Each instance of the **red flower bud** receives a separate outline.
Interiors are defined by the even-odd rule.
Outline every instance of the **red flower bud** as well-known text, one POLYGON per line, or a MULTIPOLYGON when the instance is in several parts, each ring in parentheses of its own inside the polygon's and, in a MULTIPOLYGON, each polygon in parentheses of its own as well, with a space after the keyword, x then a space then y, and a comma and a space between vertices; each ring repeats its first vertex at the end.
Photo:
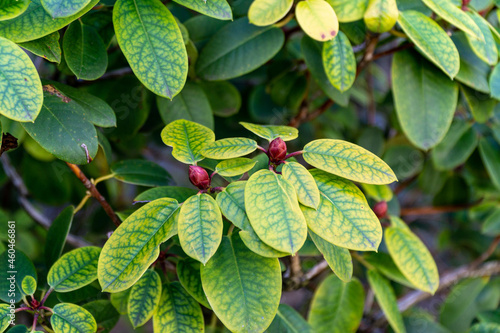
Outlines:
POLYGON ((210 185, 210 178, 206 170, 198 166, 191 165, 189 169, 189 178, 192 184, 201 190, 206 190, 210 185))
POLYGON ((377 203, 373 206, 373 210, 376 216, 380 219, 380 218, 384 218, 386 216, 388 208, 387 202, 386 201, 382 201, 377 203))
POLYGON ((272 162, 279 162, 283 160, 286 157, 287 153, 287 147, 285 142, 279 137, 270 142, 268 153, 269 151, 269 157, 272 162))

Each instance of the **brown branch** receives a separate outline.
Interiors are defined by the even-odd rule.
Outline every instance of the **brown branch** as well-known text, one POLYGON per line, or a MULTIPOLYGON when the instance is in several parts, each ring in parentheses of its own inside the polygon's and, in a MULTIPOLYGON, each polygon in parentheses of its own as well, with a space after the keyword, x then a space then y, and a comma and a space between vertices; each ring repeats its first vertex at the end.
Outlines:
POLYGON ((486 251, 480 255, 477 259, 473 261, 470 265, 471 268, 475 268, 485 261, 493 254, 500 243, 500 236, 496 236, 486 251))
POLYGON ((376 60, 381 58, 395 53, 406 49, 414 47, 414 44, 412 43, 406 43, 404 44, 385 51, 378 53, 373 56, 372 60, 376 60))
POLYGON ((467 209, 476 205, 482 201, 480 200, 470 204, 459 205, 439 206, 419 207, 405 208, 401 209, 400 216, 416 215, 427 215, 456 212, 467 209))
POLYGON ((70 163, 66 163, 71 170, 79 179, 90 193, 101 205, 107 214, 111 219, 115 225, 117 227, 122 223, 114 211, 103 196, 100 193, 95 186, 85 175, 77 165, 70 163))
POLYGON ((303 284, 311 280, 322 273, 325 270, 329 267, 327 262, 325 261, 327 260, 322 260, 311 269, 304 274, 301 279, 301 283, 303 284))
MULTIPOLYGON (((9 159, 7 155, 3 155, 0 159, 4 170, 6 174, 14 186, 17 190, 19 194, 18 199, 19 203, 23 208, 33 219, 36 222, 48 230, 50 228, 52 221, 37 209, 33 205, 27 198, 29 194, 27 189, 21 177, 20 176, 11 164, 9 159)), ((81 247, 90 246, 91 244, 80 238, 69 233, 66 239, 69 244, 75 247, 81 247)))

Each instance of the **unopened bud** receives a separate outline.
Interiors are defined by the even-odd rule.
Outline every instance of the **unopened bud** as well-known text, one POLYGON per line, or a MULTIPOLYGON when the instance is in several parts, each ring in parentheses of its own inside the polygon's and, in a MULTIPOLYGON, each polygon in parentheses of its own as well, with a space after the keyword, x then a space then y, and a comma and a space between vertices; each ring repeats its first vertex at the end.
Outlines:
POLYGON ((383 218, 386 216, 388 208, 387 202, 386 201, 382 201, 377 203, 373 206, 373 211, 378 218, 383 218))
POLYGON ((189 169, 189 178, 192 184, 198 188, 202 190, 206 190, 209 187, 210 183, 210 178, 206 170, 198 166, 191 165, 189 169))
POLYGON ((286 157, 287 153, 287 147, 285 142, 279 137, 270 142, 268 153, 269 151, 269 156, 272 162, 279 162, 283 160, 286 157))

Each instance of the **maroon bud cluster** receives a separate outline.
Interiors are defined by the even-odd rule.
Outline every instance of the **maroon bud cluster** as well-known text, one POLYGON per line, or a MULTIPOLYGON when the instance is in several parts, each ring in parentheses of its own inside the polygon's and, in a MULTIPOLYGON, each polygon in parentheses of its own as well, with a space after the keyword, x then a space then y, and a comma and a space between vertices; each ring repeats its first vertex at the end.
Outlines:
POLYGON ((192 184, 201 190, 207 190, 210 185, 210 178, 206 170, 198 166, 192 165, 189 169, 189 178, 192 184))
POLYGON ((287 147, 285 142, 279 137, 270 142, 268 153, 270 160, 275 163, 277 162, 281 162, 286 157, 287 153, 287 147))
POLYGON ((386 217, 388 208, 387 202, 386 201, 382 201, 377 203, 373 206, 373 211, 378 218, 380 219, 386 217))

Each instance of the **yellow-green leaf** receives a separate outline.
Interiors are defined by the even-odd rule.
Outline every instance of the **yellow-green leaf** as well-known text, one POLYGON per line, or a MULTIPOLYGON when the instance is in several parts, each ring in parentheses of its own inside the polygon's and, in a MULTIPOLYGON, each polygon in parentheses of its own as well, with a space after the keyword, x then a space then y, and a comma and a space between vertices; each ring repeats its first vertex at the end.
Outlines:
POLYGON ((397 181, 395 174, 386 163, 377 156, 365 149, 356 145, 342 140, 324 139, 320 139, 311 142, 304 147, 304 152, 303 156, 306 162, 315 167, 336 175, 355 181, 371 184, 388 184, 397 181))
POLYGON ((248 11, 249 22, 255 25, 260 26, 265 26, 270 25, 275 23, 284 17, 290 10, 293 4, 293 0, 254 0, 248 11))
POLYGON ((338 37, 324 43, 323 45, 322 56, 324 68, 327 76, 331 84, 337 89, 342 92, 346 91, 353 85, 356 75, 356 60, 349 40, 345 34, 340 31, 338 37))
POLYGON ((264 258, 250 251, 236 234, 229 237, 224 237, 219 249, 212 259, 201 270, 201 277, 204 291, 212 308, 217 316, 231 332, 239 333, 262 332, 270 325, 277 311, 281 294, 281 273, 278 259, 264 258))
POLYGON ((39 0, 32 0, 27 10, 20 15, 12 19, 4 21, 0 21, 0 36, 4 37, 16 43, 19 43, 38 39, 61 29, 82 16, 94 7, 100 0, 92 0, 81 10, 73 15, 63 18, 54 19, 48 12, 46 12, 39 0))
POLYGON ((163 198, 154 201, 140 208, 126 219, 114 232, 103 247, 98 264, 98 278, 103 291, 112 292, 117 292, 125 290, 134 284, 157 258, 159 254, 159 245, 169 239, 175 232, 175 214, 180 205, 175 199, 163 198))
POLYGON ((6 304, 2 303, 1 305, 0 303, 0 331, 3 332, 10 326, 10 322, 12 318, 10 317, 11 313, 10 312, 10 308, 8 304, 6 304))
POLYGON ((210 144, 215 141, 215 135, 212 130, 202 125, 189 121, 183 119, 179 119, 170 123, 162 130, 161 135, 163 142, 168 146, 174 147, 173 148, 172 156, 184 164, 194 164, 204 158, 201 152, 205 146, 210 144))
POLYGON ((284 304, 280 304, 276 316, 266 332, 269 333, 312 333, 312 330, 310 326, 301 315, 295 309, 288 305, 284 304))
POLYGON ((12 19, 20 15, 26 11, 30 3, 30 0, 3 0, 2 3, 0 10, 0 21, 12 19))
POLYGON ((183 38, 179 27, 174 17, 167 8, 160 0, 118 0, 113 9, 113 23, 118 43, 133 71, 141 82, 149 89, 156 94, 163 97, 172 98, 179 93, 186 81, 188 69, 188 58, 183 38))
POLYGON ((486 63, 492 66, 496 65, 498 61, 498 50, 494 39, 491 31, 486 21, 482 16, 475 12, 469 11, 465 13, 475 22, 475 23, 480 30, 483 38, 479 39, 472 37, 467 34, 466 36, 472 49, 477 56, 486 63))
POLYGON ((93 316, 85 309, 75 304, 63 303, 58 303, 53 309, 53 314, 50 318, 50 322, 55 333, 93 333, 97 331, 97 325, 93 316))
POLYGON ((221 241, 223 228, 222 216, 219 208, 215 200, 209 194, 203 193, 192 196, 184 202, 180 210, 178 224, 178 234, 181 246, 187 255, 199 261, 205 265, 216 251, 221 241))
POLYGON ((90 246, 76 249, 67 253, 54 263, 47 276, 47 283, 55 290, 59 292, 67 292, 75 290, 89 284, 97 279, 97 265, 99 256, 102 248, 90 246))
POLYGON ((298 131, 296 128, 287 126, 260 125, 245 122, 240 122, 240 124, 248 130, 260 137, 271 141, 279 137, 284 141, 290 141, 296 139, 298 136, 298 131))
POLYGON ((379 220, 370 208, 362 192, 351 182, 319 170, 315 169, 310 171, 314 178, 317 184, 321 194, 320 204, 317 210, 312 209, 304 206, 301 207, 307 222, 309 228, 328 242, 341 247, 362 251, 376 251, 382 239, 382 229, 379 220))
POLYGON ((474 38, 481 40, 484 40, 483 34, 472 18, 470 17, 459 7, 453 1, 445 0, 423 0, 426 6, 428 7, 439 16, 445 20, 458 28, 474 38))
POLYGON ((392 29, 396 23, 399 15, 399 12, 397 7, 396 0, 369 0, 368 6, 364 14, 363 18, 367 28, 372 31, 378 33, 383 33, 388 31, 392 29))
POLYGON ((351 255, 348 249, 340 247, 328 242, 315 233, 309 229, 309 234, 314 243, 318 249, 323 255, 329 266, 332 270, 342 281, 347 282, 351 280, 353 272, 353 265, 351 255))
POLYGON ((393 197, 393 193, 391 189, 388 185, 379 185, 365 184, 361 184, 362 189, 363 189, 365 194, 370 197, 377 201, 390 201, 393 197))
POLYGON ((314 179, 307 169, 299 163, 295 162, 286 162, 282 169, 282 174, 284 179, 288 180, 296 190, 298 201, 305 206, 317 209, 319 205, 320 201, 320 194, 318 188, 314 179))
POLYGON ((295 12, 297 21, 306 34, 310 36, 310 37, 319 41, 325 41, 333 39, 337 35, 339 28, 337 17, 331 5, 324 0, 304 0, 297 4, 295 12))
POLYGON ((22 281, 21 287, 23 292, 27 295, 32 295, 36 292, 37 286, 37 282, 35 278, 29 275, 26 275, 22 281))
POLYGON ((192 333, 197 332, 204 333, 204 322, 202 310, 199 305, 184 289, 179 282, 173 282, 163 286, 163 291, 158 308, 153 317, 153 329, 155 333, 160 333, 181 332, 192 333))
POLYGON ((274 249, 268 245, 263 242, 257 235, 251 226, 246 229, 239 232, 239 235, 244 244, 253 252, 263 257, 270 258, 278 258, 288 256, 289 254, 274 249))
POLYGON ((294 254, 301 248, 305 241, 307 236, 307 227, 305 219, 301 211, 297 200, 297 196, 292 184, 281 176, 269 170, 260 170, 252 175, 247 183, 245 191, 245 208, 250 222, 257 235, 268 245, 279 251, 294 254))
POLYGON ((243 156, 249 154, 257 149, 257 144, 255 140, 250 139, 241 137, 235 138, 229 138, 218 140, 209 144, 207 144, 201 152, 203 156, 213 159, 228 159, 243 156))
POLYGON ((132 288, 130 288, 119 292, 110 294, 110 301, 120 315, 126 315, 128 311, 128 299, 132 288))
POLYGON ((428 250, 418 237, 411 232, 408 228, 392 227, 385 229, 385 242, 390 254, 397 266, 406 278, 417 288, 433 294, 437 290, 439 283, 439 276, 437 268, 433 258, 428 250))
POLYGON ((216 200, 219 207, 223 215, 237 227, 243 230, 247 230, 251 227, 245 209, 245 193, 246 181, 238 181, 230 184, 217 195, 216 200))
POLYGON ((448 75, 452 79, 456 76, 459 70, 460 64, 459 54, 453 42, 444 30, 433 20, 420 12, 410 10, 400 12, 398 22, 403 30, 416 45, 421 52, 448 75))
POLYGON ((0 72, 3 82, 0 86, 0 93, 2 97, 0 101, 0 114, 13 120, 22 122, 33 121, 36 119, 42 107, 43 101, 43 92, 41 82, 37 70, 29 57, 22 49, 12 42, 7 39, 0 37, 0 72))
POLYGON ((147 270, 135 285, 131 289, 128 299, 128 316, 134 328, 144 325, 153 315, 159 303, 162 289, 162 284, 161 279, 157 272, 153 270, 147 270))
POLYGON ((356 21, 362 19, 368 5, 369 0, 327 0, 333 8, 340 22, 351 22, 356 21))
POLYGON ((54 18, 61 18, 70 16, 75 14, 84 8, 91 0, 41 0, 42 5, 47 12, 54 18))
POLYGON ((363 314, 364 298, 365 298, 363 286, 356 278, 347 283, 340 280, 334 275, 329 275, 318 287, 313 297, 310 309, 308 320, 315 333, 355 333, 361 321, 363 314))
POLYGON ((221 162, 216 165, 216 170, 218 174, 224 177, 233 177, 241 175, 250 170, 254 167, 257 162, 251 159, 247 158, 237 158, 233 159, 227 160, 221 162))
POLYGON ((381 308, 385 314, 389 323, 396 333, 405 333, 406 331, 403 321, 402 316, 398 309, 398 305, 394 291, 388 280, 386 279, 374 270, 370 270, 367 275, 369 283, 381 308))
POLYGON ((209 1, 189 0, 174 0, 175 2, 193 10, 203 14, 207 16, 216 18, 220 20, 232 20, 232 11, 230 6, 226 0, 213 0, 209 1))
POLYGON ((374 253, 376 252, 367 253, 363 256, 364 260, 374 267, 377 271, 385 276, 390 279, 398 283, 409 287, 410 288, 415 289, 415 286, 409 282, 396 265, 391 257, 388 253, 382 252, 374 253))
POLYGON ((190 295, 197 301, 201 304, 209 309, 211 309, 205 294, 202 287, 200 267, 200 262, 189 258, 179 261, 176 267, 179 280, 181 284, 190 295))

